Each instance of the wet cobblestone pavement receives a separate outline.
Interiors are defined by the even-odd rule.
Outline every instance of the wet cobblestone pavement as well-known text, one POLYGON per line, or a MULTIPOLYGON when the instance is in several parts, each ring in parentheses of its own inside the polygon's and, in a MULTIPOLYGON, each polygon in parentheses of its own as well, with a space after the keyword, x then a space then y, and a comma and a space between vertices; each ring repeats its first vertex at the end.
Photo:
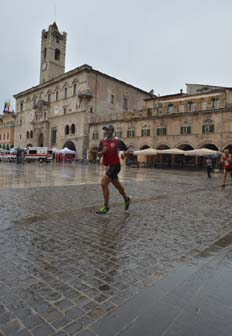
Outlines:
POLYGON ((83 336, 100 335, 94 325, 108 313, 117 313, 123 303, 128 302, 146 288, 163 279, 179 265, 191 263, 191 259, 231 231, 231 185, 224 190, 219 189, 222 175, 214 176, 210 181, 203 173, 179 172, 139 169, 127 169, 122 172, 122 178, 133 200, 129 213, 124 212, 122 202, 116 192, 112 189, 111 213, 105 217, 95 216, 95 210, 102 202, 101 190, 98 183, 102 172, 99 167, 82 167, 78 165, 57 166, 32 164, 23 166, 0 163, 0 202, 1 206, 0 229, 0 335, 40 336, 55 335, 79 335, 83 336))

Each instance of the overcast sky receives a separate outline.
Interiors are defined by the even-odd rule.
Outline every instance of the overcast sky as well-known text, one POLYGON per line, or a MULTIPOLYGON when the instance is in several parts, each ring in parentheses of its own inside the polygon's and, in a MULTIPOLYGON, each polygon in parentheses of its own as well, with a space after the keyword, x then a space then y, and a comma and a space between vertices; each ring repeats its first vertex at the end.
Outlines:
POLYGON ((0 75, 0 109, 1 111, 5 100, 10 98, 13 104, 12 95, 39 83, 41 31, 56 20, 60 31, 67 31, 67 38, 66 71, 86 63, 99 70, 146 90, 154 89, 155 93, 163 94, 176 92, 187 83, 205 83, 232 86, 232 0, 226 0, 115 0, 38 0, 0 0, 1 15, 0 26, 1 50, 0 75))

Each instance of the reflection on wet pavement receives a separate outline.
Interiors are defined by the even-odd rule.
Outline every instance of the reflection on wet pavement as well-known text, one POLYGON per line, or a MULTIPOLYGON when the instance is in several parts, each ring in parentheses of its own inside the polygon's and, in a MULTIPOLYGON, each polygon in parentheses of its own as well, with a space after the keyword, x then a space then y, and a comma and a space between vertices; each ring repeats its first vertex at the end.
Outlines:
MULTIPOLYGON (((9 164, 0 162, 0 188, 24 188, 29 187, 52 186, 74 185, 81 184, 86 184, 99 183, 104 172, 104 167, 97 165, 82 165, 75 163, 68 164, 60 163, 39 164, 37 163, 28 163, 24 165, 17 165, 13 163, 9 164)), ((121 181, 132 181, 130 180, 143 181, 153 179, 166 179, 168 175, 170 179, 180 176, 190 177, 202 175, 204 174, 201 172, 173 171, 170 174, 163 170, 147 169, 127 168, 123 167, 120 175, 121 181)), ((192 179, 187 182, 190 186, 192 183, 192 179)), ((185 181, 186 184, 187 179, 185 181)))
MULTIPOLYGON (((123 169, 121 176, 133 200, 129 213, 124 213, 122 201, 118 194, 111 187, 111 213, 106 217, 95 216, 95 210, 103 202, 99 183, 103 170, 98 166, 29 164, 22 166, 0 163, 1 203, 0 234, 0 329, 3 335, 43 335, 106 335, 92 326, 110 312, 119 313, 123 303, 130 302, 140 294, 155 283, 163 284, 179 265, 186 265, 193 268, 203 264, 223 250, 230 247, 231 239, 231 212, 230 187, 222 191, 219 187, 222 176, 216 176, 209 181, 203 173, 182 172, 139 169, 123 169), (86 328, 94 330, 83 333, 86 328)), ((114 328, 111 322, 111 334, 114 328)), ((138 305, 135 310, 138 314, 138 305)))

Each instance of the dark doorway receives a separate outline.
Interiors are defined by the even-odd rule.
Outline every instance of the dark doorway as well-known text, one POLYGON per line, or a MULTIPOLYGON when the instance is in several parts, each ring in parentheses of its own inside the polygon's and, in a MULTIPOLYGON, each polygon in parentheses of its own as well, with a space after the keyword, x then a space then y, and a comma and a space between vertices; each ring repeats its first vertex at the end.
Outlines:
POLYGON ((38 144, 39 142, 39 147, 43 147, 44 145, 44 137, 42 133, 39 135, 38 144))
POLYGON ((66 144, 63 145, 63 148, 67 148, 66 147, 70 149, 71 150, 76 151, 76 149, 75 145, 72 141, 68 141, 64 143, 66 144))

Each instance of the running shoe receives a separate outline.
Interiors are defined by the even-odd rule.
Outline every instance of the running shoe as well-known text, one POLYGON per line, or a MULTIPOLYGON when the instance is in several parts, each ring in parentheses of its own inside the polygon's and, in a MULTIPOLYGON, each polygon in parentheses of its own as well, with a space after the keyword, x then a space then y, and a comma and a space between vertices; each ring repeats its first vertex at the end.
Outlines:
POLYGON ((101 214, 99 215, 103 214, 107 214, 109 211, 109 207, 107 206, 103 206, 103 207, 99 209, 96 213, 97 214, 101 214))
POLYGON ((129 195, 125 201, 124 206, 125 204, 125 211, 129 209, 130 204, 131 200, 131 196, 130 198, 129 195))

